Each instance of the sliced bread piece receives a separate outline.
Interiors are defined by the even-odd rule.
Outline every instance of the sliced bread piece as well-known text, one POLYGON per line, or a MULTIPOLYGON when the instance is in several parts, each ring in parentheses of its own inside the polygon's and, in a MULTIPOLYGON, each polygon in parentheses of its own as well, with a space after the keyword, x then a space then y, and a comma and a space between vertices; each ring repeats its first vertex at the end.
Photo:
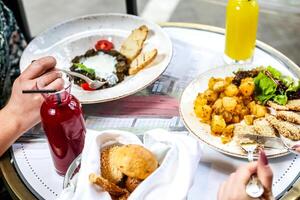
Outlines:
POLYGON ((260 135, 255 131, 254 126, 251 125, 251 126, 244 124, 237 124, 236 126, 235 124, 234 132, 234 136, 238 136, 251 135, 260 135))
POLYGON ((272 101, 268 101, 267 104, 268 105, 272 108, 276 110, 287 111, 289 110, 286 106, 280 105, 272 101))
POLYGON ((157 55, 157 49, 153 49, 152 51, 144 53, 142 53, 135 59, 131 62, 129 70, 129 75, 132 75, 137 73, 148 65, 154 60, 157 55))
POLYGON ((298 100, 289 100, 286 105, 280 105, 274 102, 270 101, 267 102, 268 105, 276 110, 286 111, 290 110, 291 111, 300 111, 300 99, 296 99, 298 100))
POLYGON ((253 143, 257 141, 257 139, 258 133, 255 131, 254 126, 251 125, 251 126, 244 124, 236 124, 234 130, 234 140, 239 144, 253 143))
POLYGON ((296 99, 298 100, 289 100, 286 105, 286 106, 289 110, 296 111, 300 111, 300 99, 296 99))
POLYGON ((276 132, 275 130, 269 123, 265 118, 262 118, 254 120, 253 127, 254 125, 254 130, 261 136, 272 137, 276 137, 276 132))
POLYGON ((142 50, 144 42, 146 39, 149 31, 147 26, 143 25, 142 26, 132 31, 132 32, 128 37, 122 44, 121 46, 120 53, 124 55, 130 62, 136 58, 140 53, 142 50))
POLYGON ((296 124, 300 124, 300 114, 296 112, 288 111, 277 111, 276 116, 279 120, 280 119, 291 122, 296 124))
POLYGON ((286 137, 292 140, 300 140, 300 128, 299 128, 293 124, 289 122, 285 121, 279 120, 274 116, 272 115, 268 115, 266 118, 266 119, 279 133, 285 137, 286 137))
POLYGON ((233 133, 234 133, 234 138, 233 138, 236 143, 240 145, 243 144, 251 144, 256 142, 257 138, 257 133, 255 131, 253 126, 249 126, 245 124, 238 124, 236 125, 235 125, 233 133))

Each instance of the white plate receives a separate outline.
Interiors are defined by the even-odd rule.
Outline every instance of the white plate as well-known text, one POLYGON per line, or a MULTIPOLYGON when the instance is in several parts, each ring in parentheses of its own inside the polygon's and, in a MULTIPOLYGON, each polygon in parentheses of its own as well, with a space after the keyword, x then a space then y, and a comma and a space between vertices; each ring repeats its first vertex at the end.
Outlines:
MULTIPOLYGON (((233 140, 226 144, 222 144, 220 137, 214 136, 211 133, 209 124, 201 123, 194 112, 194 102, 199 92, 202 92, 206 90, 208 86, 208 82, 211 77, 220 77, 233 76, 232 72, 236 71, 241 68, 246 69, 250 69, 254 66, 248 66, 248 67, 240 65, 230 65, 228 66, 224 66, 212 69, 202 74, 188 85, 184 91, 181 97, 180 106, 180 114, 182 118, 187 129, 201 140, 216 150, 231 156, 242 158, 247 158, 246 154, 242 151, 240 147, 233 140)), ((271 158, 283 156, 289 153, 286 149, 269 149, 268 147, 265 151, 268 157, 271 158)), ((295 78, 291 73, 285 75, 291 76, 295 78)))
POLYGON ((85 16, 64 22, 47 30, 39 35, 33 40, 29 44, 22 55, 20 63, 21 72, 34 60, 43 56, 52 55, 57 59, 57 68, 69 69, 71 60, 77 55, 81 55, 89 49, 93 47, 96 42, 101 39, 111 39, 118 51, 123 40, 130 34, 132 30, 137 28, 142 25, 147 25, 150 30, 143 51, 147 51, 156 48, 159 54, 151 65, 134 76, 129 76, 122 82, 111 88, 94 91, 85 91, 75 85, 72 88, 72 94, 78 98, 80 102, 85 104, 105 102, 117 99, 136 93, 154 82, 164 71, 167 67, 172 57, 172 45, 170 40, 166 33, 158 25, 135 16, 119 14, 101 14, 85 16))

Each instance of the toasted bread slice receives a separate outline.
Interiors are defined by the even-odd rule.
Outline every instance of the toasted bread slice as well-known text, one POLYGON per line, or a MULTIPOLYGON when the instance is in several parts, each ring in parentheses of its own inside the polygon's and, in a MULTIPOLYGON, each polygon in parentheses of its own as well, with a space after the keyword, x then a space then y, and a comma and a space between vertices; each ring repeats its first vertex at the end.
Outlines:
POLYGON ((239 144, 241 144, 252 143, 256 141, 256 136, 257 138, 258 134, 255 130, 253 125, 249 126, 250 125, 240 124, 236 124, 234 130, 234 140, 239 144))
POLYGON ((286 121, 279 120, 275 117, 271 115, 268 115, 266 118, 266 119, 279 133, 285 137, 286 137, 292 140, 300 140, 300 130, 298 127, 291 123, 286 121))
POLYGON ((115 184, 118 184, 122 179, 124 175, 123 174, 116 166, 112 164, 111 157, 112 152, 114 152, 120 146, 111 146, 104 148, 101 152, 101 173, 102 177, 115 184))
POLYGON ((89 175, 89 180, 90 182, 99 186, 106 191, 111 195, 116 196, 121 196, 127 193, 130 193, 125 189, 124 189, 109 181, 101 176, 96 175, 96 174, 93 173, 89 175))
POLYGON ((286 106, 289 110, 296 111, 300 111, 300 100, 298 99, 296 100, 289 100, 286 105, 286 106))
POLYGON ((289 111, 277 111, 276 116, 279 120, 280 119, 291 122, 296 124, 300 124, 300 114, 295 112, 289 111))
POLYGON ((298 99, 296 100, 289 100, 285 106, 281 105, 278 104, 271 101, 268 101, 267 103, 268 105, 276 110, 286 111, 290 110, 291 111, 300 111, 300 100, 298 99))
POLYGON ((140 53, 142 50, 144 42, 146 39, 149 31, 147 26, 144 25, 140 27, 132 31, 132 32, 128 37, 122 44, 121 46, 120 53, 124 55, 130 62, 136 58, 140 53))
POLYGON ((142 53, 135 59, 134 59, 130 65, 129 71, 129 75, 133 75, 137 73, 148 65, 154 60, 157 55, 157 49, 153 49, 152 51, 144 53, 142 53))
POLYGON ((238 136, 239 138, 239 136, 248 135, 257 135, 259 134, 255 131, 254 126, 251 125, 251 126, 243 124, 237 124, 236 126, 235 124, 234 132, 234 136, 238 136))
POLYGON ((260 136, 272 137, 276 137, 276 133, 275 130, 269 123, 265 118, 255 119, 253 126, 254 124, 254 128, 257 133, 259 133, 260 136))
POLYGON ((270 101, 268 101, 267 104, 268 105, 272 108, 276 110, 288 111, 289 110, 286 106, 280 105, 274 102, 270 101))

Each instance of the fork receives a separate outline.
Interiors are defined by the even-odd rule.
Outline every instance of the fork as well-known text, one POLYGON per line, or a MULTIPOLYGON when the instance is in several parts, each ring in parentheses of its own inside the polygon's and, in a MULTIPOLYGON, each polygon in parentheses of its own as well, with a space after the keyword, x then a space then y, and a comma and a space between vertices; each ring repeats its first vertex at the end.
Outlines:
MULTIPOLYGON (((257 198, 261 196, 264 192, 264 189, 262 184, 258 178, 256 174, 253 174, 248 182, 246 186, 246 192, 249 196, 253 198, 257 198)), ((249 162, 253 162, 254 160, 254 153, 257 149, 258 147, 258 143, 252 142, 253 143, 246 142, 248 143, 240 143, 240 147, 245 151, 247 152, 247 157, 249 162)))
POLYGON ((279 138, 280 138, 280 139, 285 147, 288 151, 293 153, 297 155, 300 155, 300 153, 294 150, 293 147, 297 142, 296 140, 296 142, 292 141, 289 139, 285 137, 281 134, 279 134, 279 133, 275 135, 279 138))
POLYGON ((59 69, 59 70, 68 74, 72 76, 75 76, 80 78, 87 82, 90 88, 93 89, 98 89, 103 86, 103 85, 107 83, 106 81, 104 82, 102 82, 98 80, 93 80, 86 76, 82 74, 75 72, 65 70, 61 69, 59 69))

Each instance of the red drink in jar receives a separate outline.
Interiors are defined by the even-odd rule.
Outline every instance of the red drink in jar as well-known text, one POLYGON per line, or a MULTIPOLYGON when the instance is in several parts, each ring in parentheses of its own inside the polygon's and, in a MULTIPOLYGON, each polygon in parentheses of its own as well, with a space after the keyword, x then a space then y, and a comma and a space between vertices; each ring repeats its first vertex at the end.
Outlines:
MULTIPOLYGON (((63 89, 55 93, 51 93, 44 95, 45 99, 42 105, 40 110, 42 125, 46 134, 52 157, 57 173, 61 175, 64 175, 72 161, 82 152, 84 144, 84 140, 86 131, 82 112, 81 105, 77 99, 72 95, 70 93, 71 81, 67 75, 62 72, 50 72, 61 74, 57 76, 56 83, 59 81, 64 80, 63 89)), ((48 87, 46 82, 45 84, 41 84, 45 87, 39 87, 44 89, 48 87)), ((49 84, 56 84, 53 82, 49 84)))

